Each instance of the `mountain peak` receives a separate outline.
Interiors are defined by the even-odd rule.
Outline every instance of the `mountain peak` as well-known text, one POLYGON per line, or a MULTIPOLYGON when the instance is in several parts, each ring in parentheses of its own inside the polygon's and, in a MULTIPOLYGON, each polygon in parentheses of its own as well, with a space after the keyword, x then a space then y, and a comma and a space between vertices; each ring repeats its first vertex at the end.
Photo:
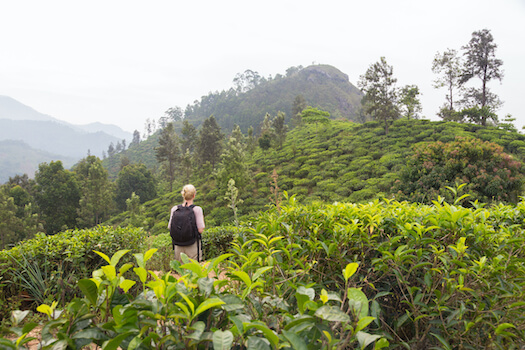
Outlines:
POLYGON ((21 120, 55 121, 59 123, 59 120, 48 115, 41 113, 30 107, 8 96, 0 95, 0 119, 21 120))

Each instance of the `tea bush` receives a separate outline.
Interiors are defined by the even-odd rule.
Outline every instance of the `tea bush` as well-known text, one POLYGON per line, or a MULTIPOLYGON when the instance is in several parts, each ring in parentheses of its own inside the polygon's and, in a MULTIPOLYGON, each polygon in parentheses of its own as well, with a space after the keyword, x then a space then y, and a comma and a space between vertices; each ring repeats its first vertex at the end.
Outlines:
MULTIPOLYGON (((452 205, 439 198, 430 205, 384 200, 362 204, 317 202, 300 206, 293 197, 285 196, 286 203, 260 215, 236 234, 234 229, 217 230, 225 242, 232 239, 230 252, 200 264, 186 260, 184 264, 172 263, 171 267, 181 278, 169 274, 159 277, 146 269, 146 262, 154 256, 153 251, 135 255, 136 262, 116 266, 126 254, 124 250, 104 259, 108 264, 95 271, 90 278, 77 282, 85 297, 67 304, 62 315, 44 326, 42 341, 45 346, 69 346, 73 348, 95 343, 106 349, 120 347, 129 349, 180 348, 195 349, 211 345, 215 348, 302 349, 392 348, 398 349, 521 349, 525 344, 525 279, 524 228, 525 202, 514 206, 498 204, 490 206, 473 201, 470 208, 459 207, 460 197, 452 205), (131 279, 138 277, 138 288, 131 279)), ((57 304, 44 304, 39 310, 52 316, 57 304)), ((13 329, 19 332, 19 345, 26 340, 23 329, 13 329)), ((0 344, 14 349, 14 342, 0 339, 0 344)))
MULTIPOLYGON (((525 345, 525 319, 524 286, 525 282, 523 218, 525 203, 514 206, 497 205, 487 208, 473 202, 474 208, 465 208, 445 203, 440 199, 430 206, 390 201, 377 201, 366 204, 316 203, 306 206, 296 205, 291 197, 289 205, 283 207, 281 212, 266 212, 255 222, 247 241, 234 244, 239 254, 254 257, 240 266, 254 274, 263 264, 275 266, 275 276, 296 286, 313 284, 334 290, 344 291, 344 282, 339 273, 342 267, 353 262, 361 262, 356 286, 362 289, 371 301, 371 315, 377 317, 371 330, 383 333, 390 342, 416 349, 441 348, 475 349, 484 348, 507 349, 525 345)), ((267 288, 283 296, 293 293, 295 288, 289 283, 283 284, 276 278, 267 288)))
MULTIPOLYGON (((56 303, 39 305, 38 311, 49 317, 41 330, 40 346, 45 349, 79 349, 95 344, 103 349, 203 349, 211 346, 215 349, 328 349, 356 347, 363 349, 372 343, 377 350, 389 346, 387 340, 379 335, 368 333, 366 329, 375 318, 369 316, 368 299, 359 289, 348 287, 343 296, 324 289, 318 294, 313 288, 300 287, 286 300, 264 293, 261 287, 265 284, 267 272, 272 268, 268 266, 251 275, 241 270, 231 270, 227 259, 232 255, 223 255, 202 265, 183 257, 184 265, 174 264, 174 268, 181 276, 177 280, 171 273, 160 277, 145 268, 148 261, 154 254, 156 250, 149 250, 145 253, 134 254, 137 264, 120 264, 120 260, 127 254, 129 250, 120 250, 111 257, 98 253, 108 264, 94 271, 91 279, 81 279, 78 284, 85 297, 75 299, 59 311, 56 303), (142 290, 137 296, 128 292, 135 282, 124 277, 132 272, 139 278, 142 290), (216 278, 224 268, 230 270, 227 279, 220 280, 216 278)), ((33 339, 27 334, 38 325, 32 321, 22 327, 17 327, 28 314, 18 311, 13 313, 14 327, 10 330, 19 337, 15 341, 0 337, 0 345, 6 349, 18 349, 33 339)), ((357 269, 358 264, 348 264, 340 274, 348 283, 357 269)), ((242 255, 234 258, 243 260, 242 255)))
POLYGON ((0 299, 5 300, 29 291, 29 301, 37 300, 41 302, 48 297, 54 296, 61 301, 69 301, 77 291, 76 282, 79 278, 86 277, 104 261, 94 252, 95 250, 111 255, 123 247, 128 247, 136 251, 142 250, 145 237, 145 232, 141 229, 129 227, 125 228, 115 228, 103 226, 99 226, 92 229, 76 230, 70 230, 54 235, 39 234, 35 238, 21 242, 12 249, 0 251, 0 274, 3 278, 0 288, 0 299), (57 298, 56 294, 62 297, 57 298))

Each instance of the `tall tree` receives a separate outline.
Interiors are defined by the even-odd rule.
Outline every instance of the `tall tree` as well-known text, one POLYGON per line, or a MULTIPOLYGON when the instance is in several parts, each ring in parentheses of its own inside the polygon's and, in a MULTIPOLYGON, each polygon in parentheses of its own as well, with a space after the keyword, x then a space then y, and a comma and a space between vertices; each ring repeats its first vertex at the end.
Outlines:
POLYGON ((16 216, 16 206, 12 197, 9 197, 6 192, 5 188, 0 188, 0 250, 6 249, 9 244, 15 243, 20 240, 19 235, 22 230, 22 223, 21 219, 16 216))
POLYGON ((246 135, 247 150, 249 154, 253 154, 257 146, 257 140, 254 133, 254 129, 252 125, 248 128, 247 137, 246 135))
POLYGON ((222 151, 222 141, 224 137, 218 124, 214 116, 212 115, 204 121, 200 130, 196 147, 197 147, 197 153, 199 157, 199 163, 203 165, 209 162, 213 169, 218 162, 219 162, 222 151))
POLYGON ((288 130, 288 126, 285 123, 285 114, 280 111, 276 114, 278 115, 272 119, 272 127, 274 131, 278 147, 281 148, 286 138, 286 134, 288 130))
POLYGON ((456 90, 461 90, 461 86, 460 82, 461 76, 461 63, 456 50, 450 49, 442 53, 437 53, 434 58, 432 65, 432 69, 433 73, 441 75, 434 81, 434 88, 446 88, 448 92, 446 96, 446 104, 439 110, 441 111, 437 114, 444 119, 450 119, 449 117, 455 109, 455 97, 456 90))
POLYGON ((243 93, 248 91, 252 89, 256 86, 261 82, 261 77, 258 72, 249 69, 242 73, 238 73, 233 80, 237 93, 243 93))
POLYGON ((179 145, 179 141, 174 129, 173 123, 169 122, 165 128, 161 130, 157 147, 155 147, 156 157, 159 162, 160 163, 164 164, 168 177, 170 192, 173 190, 173 183, 175 175, 176 165, 180 162, 181 154, 179 145))
POLYGON ((140 142, 140 132, 138 130, 134 130, 133 135, 132 142, 131 140, 130 146, 133 145, 138 145, 140 142))
POLYGON ((81 190, 80 207, 78 210, 78 222, 81 226, 92 227, 100 224, 109 217, 110 212, 113 207, 113 195, 114 193, 112 185, 108 178, 108 172, 103 166, 101 161, 98 157, 92 156, 88 156, 77 164, 74 169, 80 184, 81 190))
POLYGON ((115 147, 112 141, 108 147, 108 152, 107 150, 108 156, 108 157, 112 157, 116 152, 115 147))
POLYGON ((269 149, 271 146, 272 140, 274 137, 274 131, 271 124, 271 115, 267 112, 260 126, 261 132, 260 131, 260 136, 258 140, 259 147, 264 150, 269 149))
POLYGON ((76 227, 77 209, 79 208, 80 190, 74 173, 64 169, 61 161, 52 162, 39 164, 39 171, 35 174, 36 188, 35 198, 41 212, 41 216, 45 223, 44 227, 48 234, 54 234, 64 229, 76 227))
POLYGON ((167 118, 165 125, 166 124, 170 122, 177 122, 183 120, 183 112, 181 107, 177 106, 170 108, 164 113, 167 118))
POLYGON ((217 176, 221 185, 226 185, 229 179, 233 179, 240 189, 244 188, 248 180, 248 173, 246 165, 246 147, 245 138, 241 131, 239 126, 236 125, 224 148, 224 150, 221 156, 221 164, 217 176))
POLYGON ((115 195, 115 199, 117 206, 121 211, 126 210, 126 200, 131 197, 134 191, 140 198, 141 203, 154 199, 157 195, 154 178, 150 170, 148 170, 144 164, 131 164, 126 166, 120 171, 116 182, 115 195))
POLYGON ((197 140, 197 131, 195 127, 190 123, 186 120, 185 121, 184 119, 183 124, 181 131, 182 141, 181 149, 184 153, 187 150, 189 150, 190 154, 194 152, 195 147, 197 140))
MULTIPOLYGON (((463 73, 461 79, 461 83, 465 83, 475 77, 481 79, 481 88, 470 90, 469 97, 473 99, 482 110, 486 106, 493 108, 497 108, 497 97, 490 92, 487 86, 488 82, 494 79, 501 80, 503 77, 503 72, 501 68, 503 61, 496 58, 495 53, 497 46, 494 42, 493 36, 488 29, 484 29, 472 33, 472 37, 468 44, 463 47, 464 51, 465 60, 463 73)), ((481 124, 486 125, 488 116, 482 116, 481 124)))
POLYGON ((294 100, 292 106, 292 116, 291 118, 293 126, 296 127, 300 125, 301 124, 301 120, 300 116, 302 111, 307 107, 306 101, 302 95, 297 95, 294 100))
POLYGON ((398 119, 400 115, 398 107, 397 94, 397 90, 395 86, 397 79, 393 77, 393 67, 387 64, 385 57, 381 57, 380 61, 371 65, 363 76, 361 76, 358 85, 365 94, 363 98, 363 111, 374 119, 384 123, 385 133, 388 133, 389 125, 391 121, 398 119))
POLYGON ((418 97, 420 94, 418 86, 414 85, 407 85, 400 90, 400 96, 399 103, 401 107, 401 111, 402 115, 408 119, 419 119, 419 113, 421 113, 422 109, 421 103, 418 97))

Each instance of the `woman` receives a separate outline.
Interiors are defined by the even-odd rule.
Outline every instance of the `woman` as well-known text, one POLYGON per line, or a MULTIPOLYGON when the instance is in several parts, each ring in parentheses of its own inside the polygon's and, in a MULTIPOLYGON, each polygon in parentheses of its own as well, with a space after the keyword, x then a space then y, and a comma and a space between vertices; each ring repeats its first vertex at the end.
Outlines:
POLYGON ((175 259, 182 262, 180 256, 181 253, 185 253, 190 259, 200 261, 202 257, 201 235, 205 227, 203 212, 202 208, 193 204, 196 194, 196 190, 194 186, 190 184, 184 186, 181 192, 183 199, 182 205, 176 205, 171 210, 170 218, 168 226, 170 230, 174 212, 178 210, 185 210, 181 207, 190 207, 193 211, 195 219, 195 222, 198 233, 198 237, 188 243, 180 244, 174 243, 175 259))

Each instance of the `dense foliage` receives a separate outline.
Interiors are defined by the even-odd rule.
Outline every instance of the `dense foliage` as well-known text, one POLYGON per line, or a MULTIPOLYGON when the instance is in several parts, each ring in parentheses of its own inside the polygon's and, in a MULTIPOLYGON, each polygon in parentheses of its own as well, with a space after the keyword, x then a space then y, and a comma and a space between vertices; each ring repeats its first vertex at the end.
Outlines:
POLYGON ((503 146, 473 138, 458 137, 455 141, 446 143, 440 141, 418 145, 414 149, 414 153, 408 161, 407 165, 402 171, 400 180, 396 181, 396 186, 406 197, 416 201, 429 202, 439 194, 445 196, 446 188, 458 183, 465 184, 471 200, 478 200, 482 202, 494 201, 517 202, 518 195, 522 193, 524 179, 523 174, 525 169, 523 164, 510 155, 503 152, 503 146))
MULTIPOLYGON (((171 266, 177 277, 167 273, 162 277, 147 268, 147 263, 156 253, 135 254, 131 263, 119 264, 128 251, 122 250, 111 256, 98 253, 108 264, 95 271, 90 279, 77 279, 84 297, 68 303, 59 317, 54 312, 61 307, 51 302, 37 308, 49 317, 42 331, 42 341, 45 346, 68 346, 75 348, 94 343, 106 348, 153 349, 181 348, 196 349, 209 344, 216 348, 241 347, 267 349, 285 348, 322 349, 364 348, 373 343, 376 349, 387 347, 394 349, 518 349, 525 344, 523 220, 525 205, 465 208, 438 200, 429 206, 391 201, 377 201, 366 204, 347 203, 298 205, 293 197, 280 207, 262 214, 250 224, 242 226, 229 254, 213 259, 202 265, 189 261, 171 266)), ((26 332, 37 324, 30 323, 18 331, 20 344, 27 341, 26 332)), ((2 338, 2 345, 15 349, 15 343, 2 338)), ((20 319, 25 315, 16 312, 12 320, 20 319)))
POLYGON ((273 78, 266 78, 250 76, 243 79, 247 81, 244 88, 212 93, 211 92, 192 105, 188 105, 185 112, 185 118, 195 125, 200 125, 209 115, 214 115, 222 129, 230 131, 238 124, 245 133, 250 126, 257 129, 262 120, 267 113, 275 115, 280 111, 285 114, 287 123, 293 116, 293 105, 297 96, 302 96, 306 104, 326 110, 335 118, 343 118, 356 121, 358 117, 358 113, 362 93, 349 82, 348 76, 334 67, 327 65, 313 65, 305 68, 299 67, 292 67, 287 70, 286 77, 278 74, 273 78))
POLYGON ((72 296, 79 292, 76 286, 77 279, 89 276, 92 270, 99 267, 102 262, 101 257, 94 253, 95 250, 111 255, 123 247, 135 250, 142 250, 144 242, 145 232, 141 229, 129 228, 123 229, 98 226, 96 228, 81 230, 70 230, 54 235, 47 236, 43 234, 39 234, 34 238, 20 243, 11 249, 0 251, 0 305, 2 305, 2 317, 19 302, 47 302, 52 298, 58 301, 70 300, 72 296), (15 305, 8 305, 11 300, 15 305))
MULTIPOLYGON (((427 145, 439 142, 453 145, 479 143, 498 151, 490 153, 495 159, 485 157, 483 162, 475 162, 479 169, 497 164, 498 157, 513 158, 512 164, 523 159, 525 155, 525 135, 497 128, 450 122, 433 122, 426 120, 414 120, 400 119, 391 124, 388 135, 379 122, 369 122, 362 124, 340 121, 306 124, 289 131, 281 149, 275 146, 265 150, 258 148, 251 154, 248 150, 249 137, 230 137, 224 152, 229 156, 223 158, 216 172, 196 169, 190 180, 198 189, 196 203, 204 208, 207 226, 217 226, 233 222, 233 211, 227 207, 228 202, 225 198, 228 178, 234 178, 243 203, 238 205, 238 214, 241 218, 266 209, 271 199, 275 205, 274 181, 272 177, 275 170, 276 182, 279 192, 285 190, 291 195, 296 195, 300 202, 316 200, 361 202, 376 198, 398 196, 399 188, 394 186, 411 166, 410 159, 427 145), (467 141, 473 138, 484 141, 467 141), (455 141, 457 136, 466 138, 455 141)), ((174 192, 165 194, 144 205, 145 228, 155 234, 163 232, 167 224, 169 208, 181 200, 176 185, 174 192)), ((472 186, 466 188, 472 200, 479 199, 485 201, 498 200, 498 196, 482 194, 483 188, 472 186)), ((456 176, 442 182, 443 187, 438 191, 426 193, 425 201, 435 200, 437 194, 445 195, 447 190, 443 186, 455 186, 456 176)), ((500 198, 515 203, 520 192, 514 194, 499 191, 500 198)), ((411 200, 423 200, 416 192, 408 191, 405 198, 411 200)), ((111 224, 121 223, 129 215, 125 213, 112 219, 111 224)), ((487 180, 498 173, 486 168, 487 180)), ((416 179, 412 178, 401 183, 408 187, 416 179)), ((184 175, 178 179, 178 185, 182 186, 186 180, 184 175)), ((504 168, 498 162, 498 167, 504 172, 504 168)), ((508 183, 503 188, 510 188, 508 183)))

